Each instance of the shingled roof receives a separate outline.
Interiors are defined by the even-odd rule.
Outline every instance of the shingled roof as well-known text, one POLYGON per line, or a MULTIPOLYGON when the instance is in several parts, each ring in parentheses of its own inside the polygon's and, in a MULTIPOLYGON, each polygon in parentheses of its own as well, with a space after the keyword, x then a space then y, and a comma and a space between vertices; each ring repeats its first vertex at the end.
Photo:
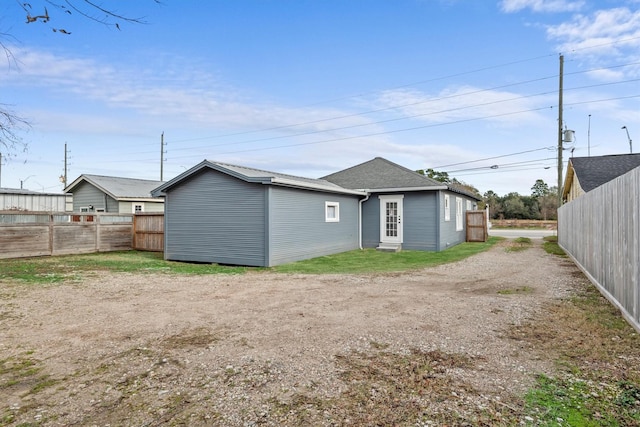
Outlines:
POLYGON ((457 187, 443 183, 418 173, 381 157, 377 157, 371 160, 321 178, 346 188, 366 190, 389 191, 445 190, 461 193, 479 200, 477 196, 457 187))
POLYGON ((371 190, 376 189, 418 188, 433 187, 433 189, 445 189, 446 185, 438 181, 432 179, 380 157, 377 157, 371 160, 349 168, 326 176, 321 178, 346 188, 371 190))
POLYGON ((640 154, 622 154, 618 155, 614 155, 587 157, 575 157, 570 159, 571 166, 583 190, 588 192, 640 166, 640 154))

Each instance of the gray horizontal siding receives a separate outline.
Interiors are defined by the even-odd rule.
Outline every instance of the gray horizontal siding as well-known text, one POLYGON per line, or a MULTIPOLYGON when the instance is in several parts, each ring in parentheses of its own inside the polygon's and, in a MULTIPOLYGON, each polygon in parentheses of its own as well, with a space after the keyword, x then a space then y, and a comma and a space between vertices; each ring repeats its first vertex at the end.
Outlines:
POLYGON ((440 213, 439 217, 440 225, 440 244, 439 250, 444 250, 455 245, 465 242, 466 238, 466 223, 465 225, 466 200, 472 200, 474 204, 476 201, 465 197, 461 194, 443 191, 439 191, 440 203, 440 213), (456 217, 457 207, 456 198, 460 198, 463 200, 462 207, 462 213, 463 225, 462 230, 458 231, 456 229, 456 217), (444 206, 444 194, 448 194, 450 198, 450 221, 445 221, 444 206))
POLYGON ((378 246, 380 242, 380 202, 377 195, 372 195, 367 201, 363 203, 362 210, 362 246, 365 248, 374 248, 378 246))
POLYGON ((271 191, 270 212, 270 265, 274 265, 357 249, 358 245, 358 198, 354 196, 348 196, 279 187, 272 187, 271 191), (325 205, 326 201, 339 203, 340 222, 325 222, 325 205))
POLYGON ((251 184, 212 170, 205 170, 168 191, 165 207, 165 258, 172 260, 260 266, 266 265, 265 254, 265 186, 258 184, 251 184))
POLYGON ((437 196, 435 192, 415 192, 413 193, 406 193, 403 202, 403 238, 402 249, 412 250, 437 251, 437 228, 438 224, 437 207, 437 196))

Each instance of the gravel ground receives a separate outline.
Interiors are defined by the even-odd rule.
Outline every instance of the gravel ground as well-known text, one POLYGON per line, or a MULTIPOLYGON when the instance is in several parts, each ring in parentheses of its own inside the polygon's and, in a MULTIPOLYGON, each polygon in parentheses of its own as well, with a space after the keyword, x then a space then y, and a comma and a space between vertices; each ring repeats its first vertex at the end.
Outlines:
MULTIPOLYGON (((67 425, 295 425, 300 422, 301 397, 311 402, 335 400, 349 389, 341 361, 350 355, 407 355, 416 351, 458 355, 468 362, 442 370, 443 374, 466 388, 450 392, 460 400, 453 410, 464 411, 465 405, 488 405, 508 401, 534 383, 534 374, 553 370, 550 362, 508 338, 507 330, 544 311, 546 305, 570 295, 579 275, 571 262, 545 253, 538 242, 525 251, 507 251, 508 241, 461 262, 411 272, 362 275, 290 275, 260 272, 237 275, 180 276, 157 274, 96 274, 77 282, 44 287, 0 282, 0 372, 4 383, 0 389, 0 425, 27 423, 50 426, 67 425)), ((320 412, 317 405, 306 408, 310 425, 349 425, 349 413, 336 414, 335 408, 320 412)), ((430 425, 428 414, 452 409, 448 404, 418 398, 427 415, 406 425, 430 425)))

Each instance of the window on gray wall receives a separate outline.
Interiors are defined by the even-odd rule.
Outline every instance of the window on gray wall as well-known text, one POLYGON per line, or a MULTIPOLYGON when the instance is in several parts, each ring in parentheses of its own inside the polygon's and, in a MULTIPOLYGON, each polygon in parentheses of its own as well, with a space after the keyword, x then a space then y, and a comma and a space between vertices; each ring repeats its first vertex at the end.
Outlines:
POLYGON ((340 218, 339 213, 340 215, 339 208, 339 202, 332 202, 326 201, 325 204, 325 222, 339 222, 340 218))

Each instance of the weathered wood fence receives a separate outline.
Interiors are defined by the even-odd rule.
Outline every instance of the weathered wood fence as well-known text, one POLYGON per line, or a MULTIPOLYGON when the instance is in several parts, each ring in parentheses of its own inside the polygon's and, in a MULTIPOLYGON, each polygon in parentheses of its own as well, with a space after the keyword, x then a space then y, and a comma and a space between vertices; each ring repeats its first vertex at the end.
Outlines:
POLYGON ((163 251, 163 238, 162 232, 163 222, 163 214, 118 214, 104 213, 94 214, 23 212, 12 212, 0 212, 0 258, 15 258, 35 256, 75 254, 137 249, 142 250, 163 251), (136 232, 135 225, 140 226, 140 231, 136 232), (146 222, 145 217, 153 218, 146 222))
POLYGON ((640 332, 640 167, 627 173, 562 206, 558 212, 558 243, 569 254, 588 277, 612 303, 620 309, 625 317, 640 332))
POLYGON ((164 251, 164 213, 143 213, 134 215, 133 228, 133 249, 159 252, 164 251))
POLYGON ((488 237, 488 228, 486 211, 466 211, 466 242, 486 242, 488 237))

